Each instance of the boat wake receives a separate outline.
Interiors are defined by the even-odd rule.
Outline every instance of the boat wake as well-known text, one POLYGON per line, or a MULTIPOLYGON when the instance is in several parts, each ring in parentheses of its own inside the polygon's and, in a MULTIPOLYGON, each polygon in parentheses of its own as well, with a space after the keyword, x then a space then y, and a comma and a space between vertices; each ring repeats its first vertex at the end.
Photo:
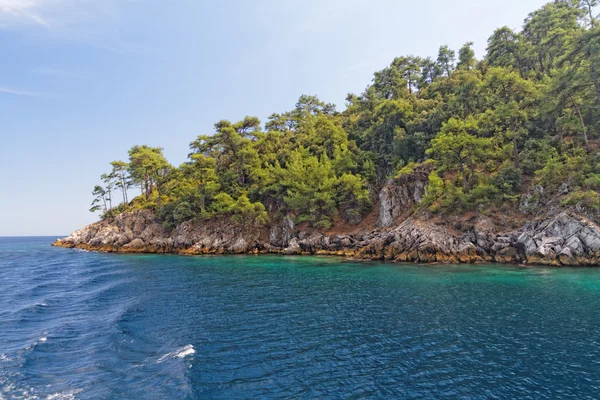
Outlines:
POLYGON ((161 363, 169 359, 178 358, 183 359, 194 354, 195 354, 196 351, 193 345, 189 344, 176 350, 176 351, 168 353, 160 357, 157 361, 157 363, 161 363))

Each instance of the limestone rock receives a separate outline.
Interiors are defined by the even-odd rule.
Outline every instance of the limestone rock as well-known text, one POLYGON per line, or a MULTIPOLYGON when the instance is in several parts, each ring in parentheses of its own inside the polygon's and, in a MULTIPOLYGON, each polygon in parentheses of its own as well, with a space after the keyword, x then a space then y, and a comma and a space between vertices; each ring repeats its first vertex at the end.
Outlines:
POLYGON ((432 169, 431 165, 425 164, 416 168, 414 172, 403 176, 395 180, 390 180, 386 186, 380 191, 379 196, 380 207, 378 225, 381 227, 391 227, 397 219, 411 210, 412 207, 422 199, 428 180, 429 174, 432 169))
POLYGON ((558 265, 600 265, 600 226, 583 216, 565 212, 530 222, 517 231, 504 232, 485 216, 475 216, 465 223, 457 227, 444 222, 413 215, 388 227, 364 230, 359 233, 340 233, 330 234, 314 229, 297 230, 289 216, 265 229, 237 225, 228 220, 196 220, 184 222, 171 231, 167 231, 150 211, 144 210, 119 215, 114 219, 92 224, 56 242, 56 246, 82 248, 92 250, 129 253, 136 252, 198 254, 248 253, 273 252, 288 254, 326 254, 368 259, 383 259, 403 262, 444 263, 474 263, 489 262, 558 265))

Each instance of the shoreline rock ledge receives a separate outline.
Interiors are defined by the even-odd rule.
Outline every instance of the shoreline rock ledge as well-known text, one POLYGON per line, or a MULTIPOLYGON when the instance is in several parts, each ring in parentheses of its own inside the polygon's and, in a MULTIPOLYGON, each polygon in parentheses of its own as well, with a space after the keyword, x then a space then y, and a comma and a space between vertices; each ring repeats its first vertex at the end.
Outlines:
POLYGON ((271 225, 260 228, 236 224, 229 220, 217 219, 205 220, 199 219, 183 222, 171 230, 165 229, 157 216, 150 210, 139 210, 121 214, 110 220, 99 221, 56 241, 53 246, 117 253, 168 253, 188 255, 217 254, 254 254, 273 253, 291 255, 304 254, 344 256, 348 258, 423 263, 499 263, 565 266, 600 266, 600 226, 594 216, 587 217, 582 210, 569 211, 549 204, 536 209, 546 211, 536 218, 521 213, 517 211, 510 215, 499 213, 489 216, 473 213, 445 218, 424 213, 414 213, 415 207, 423 197, 428 174, 416 174, 411 176, 389 181, 379 194, 377 203, 372 212, 356 225, 334 226, 329 232, 294 224, 292 216, 271 217, 271 225))
MULTIPOLYGON (((504 232, 486 216, 474 216, 457 227, 430 217, 412 215, 399 222, 392 223, 384 217, 385 225, 368 229, 359 225, 350 233, 326 232, 296 226, 288 216, 278 223, 261 229, 243 227, 224 220, 194 221, 184 222, 171 231, 165 229, 152 211, 140 210, 119 215, 111 221, 105 220, 89 225, 65 238, 56 241, 53 246, 117 253, 168 253, 188 255, 217 254, 253 254, 274 253, 290 255, 304 254, 344 256, 350 258, 422 263, 499 263, 565 266, 600 266, 600 226, 584 216, 566 211, 528 223, 513 231, 504 232)), ((388 201, 383 212, 390 213, 388 201)))

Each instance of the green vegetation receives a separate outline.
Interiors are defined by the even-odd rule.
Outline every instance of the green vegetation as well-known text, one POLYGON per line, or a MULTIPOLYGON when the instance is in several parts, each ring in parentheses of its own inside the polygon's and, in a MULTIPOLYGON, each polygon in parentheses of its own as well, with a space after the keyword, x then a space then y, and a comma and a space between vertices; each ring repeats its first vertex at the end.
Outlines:
POLYGON ((520 195, 536 184, 565 205, 599 210, 600 158, 597 151, 600 125, 600 28, 597 17, 598 0, 555 0, 527 16, 521 33, 502 26, 491 35, 484 58, 476 61, 471 42, 456 51, 441 45, 436 59, 408 56, 395 58, 389 67, 375 73, 372 84, 360 95, 349 94, 344 112, 312 96, 302 96, 292 110, 271 115, 263 128, 255 116, 235 123, 224 120, 216 123, 213 135, 202 135, 190 144, 189 160, 176 169, 165 160, 161 149, 138 145, 129 150, 129 162, 113 161, 111 172, 102 176, 103 186, 95 186, 92 211, 100 211, 106 216, 138 208, 154 208, 168 228, 194 218, 227 218, 246 226, 261 226, 289 214, 296 222, 327 229, 335 222, 356 224, 369 212, 380 188, 389 180, 408 176, 424 163, 433 164, 426 193, 419 207, 435 212, 457 212, 518 203, 520 195), (129 202, 126 189, 138 186, 142 194, 129 202), (113 209, 112 199, 119 196, 121 205, 113 209))

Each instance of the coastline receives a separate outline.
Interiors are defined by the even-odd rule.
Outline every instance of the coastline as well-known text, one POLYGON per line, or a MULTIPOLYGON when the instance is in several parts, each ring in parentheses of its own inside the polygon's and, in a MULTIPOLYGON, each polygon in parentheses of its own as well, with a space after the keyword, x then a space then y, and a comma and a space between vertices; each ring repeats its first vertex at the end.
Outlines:
POLYGON ((211 256, 215 257, 226 256, 270 256, 280 257, 293 256, 312 256, 338 258, 345 261, 360 262, 367 262, 376 261, 392 263, 400 263, 420 265, 459 265, 498 264, 511 266, 530 267, 546 267, 550 266, 559 267, 595 267, 600 265, 563 265, 559 263, 547 264, 530 264, 514 261, 509 262, 492 260, 483 260, 479 258, 460 260, 450 259, 450 261, 431 261, 427 262, 415 261, 403 261, 399 259, 387 259, 383 257, 371 256, 373 257, 358 257, 355 251, 333 251, 321 250, 314 252, 308 252, 290 253, 283 250, 260 250, 256 249, 246 252, 231 252, 212 250, 204 252, 192 251, 189 249, 173 249, 168 251, 156 250, 151 248, 143 249, 127 249, 111 247, 93 246, 85 244, 71 245, 63 243, 59 239, 50 246, 65 249, 72 249, 95 253, 126 255, 142 255, 147 254, 180 256, 187 257, 192 257, 211 256))
POLYGON ((228 221, 216 220, 204 221, 196 220, 186 222, 169 231, 164 228, 154 214, 146 209, 120 215, 112 221, 102 221, 89 225, 67 237, 54 242, 52 246, 121 254, 172 254, 193 256, 202 255, 251 254, 314 255, 343 257, 348 259, 431 264, 473 264, 492 263, 517 265, 574 266, 600 266, 600 226, 584 216, 564 211, 555 216, 527 223, 519 229, 503 233, 489 217, 476 216, 460 231, 444 222, 412 216, 401 222, 385 228, 366 229, 359 225, 352 232, 334 233, 296 227, 286 218, 281 223, 260 229, 236 225, 228 221))

